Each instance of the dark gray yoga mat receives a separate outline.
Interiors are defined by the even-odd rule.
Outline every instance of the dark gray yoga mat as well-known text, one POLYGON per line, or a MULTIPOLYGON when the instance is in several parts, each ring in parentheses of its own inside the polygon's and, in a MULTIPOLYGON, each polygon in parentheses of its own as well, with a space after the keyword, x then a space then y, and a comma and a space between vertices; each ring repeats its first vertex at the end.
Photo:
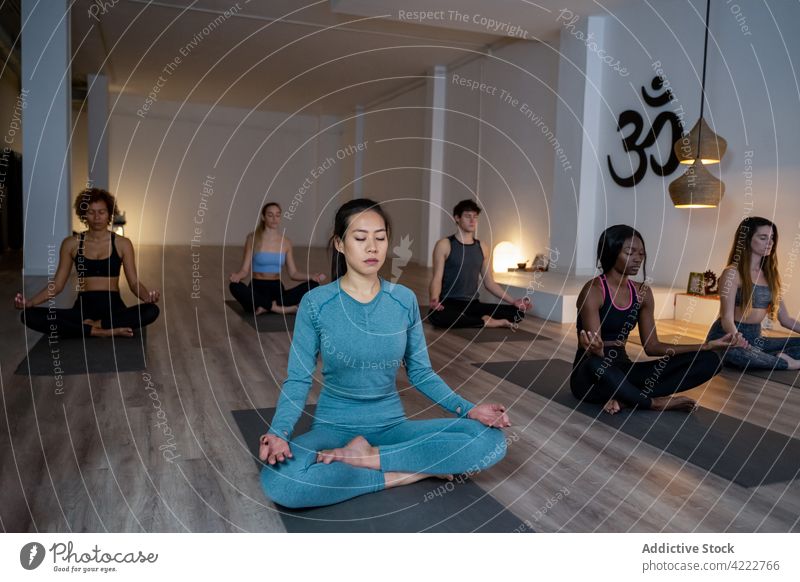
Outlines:
POLYGON ((468 340, 472 342, 482 343, 495 342, 519 342, 548 341, 550 338, 541 334, 536 334, 522 330, 513 331, 507 328, 487 328, 455 328, 446 330, 446 333, 451 333, 468 340))
POLYGON ((89 373, 108 373, 138 371, 146 369, 146 330, 134 330, 136 336, 128 338, 123 337, 105 338, 70 338, 60 339, 51 344, 47 335, 41 337, 18 366, 14 374, 28 376, 82 375, 89 373))
MULTIPOLYGON (((407 533, 424 531, 453 533, 466 532, 506 533, 515 531, 529 531, 518 518, 471 480, 460 480, 452 483, 437 479, 426 479, 413 484, 361 496, 330 506, 298 510, 277 506, 287 531, 322 533, 345 532, 390 532, 407 533)), ((259 436, 265 433, 274 413, 274 408, 232 411, 233 416, 259 469, 263 466, 257 457, 259 436)), ((299 435, 310 429, 315 406, 307 406, 294 432, 299 435)))
MULTIPOLYGON (((783 384, 791 387, 800 388, 800 370, 751 370, 749 369, 744 372, 745 374, 757 377, 783 384)), ((736 369, 727 368, 736 374, 736 369)))
POLYGON ((275 332, 283 332, 288 333, 293 331, 295 322, 295 314, 287 315, 272 313, 268 313, 257 316, 253 313, 246 313, 241 306, 236 300, 226 300, 226 305, 234 311, 255 330, 260 333, 275 332))
POLYGON ((700 406, 692 413, 624 410, 614 415, 604 413, 601 406, 579 401, 570 392, 569 380, 572 364, 562 359, 477 363, 473 365, 565 406, 573 409, 609 426, 744 487, 751 487, 789 481, 797 478, 800 467, 800 441, 782 434, 700 406))

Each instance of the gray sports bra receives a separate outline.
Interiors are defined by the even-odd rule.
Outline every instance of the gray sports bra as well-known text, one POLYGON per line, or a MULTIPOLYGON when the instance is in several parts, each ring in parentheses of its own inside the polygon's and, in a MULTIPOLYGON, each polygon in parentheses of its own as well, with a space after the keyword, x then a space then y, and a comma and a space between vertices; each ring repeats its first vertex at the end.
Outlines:
MULTIPOLYGON (((753 291, 752 308, 757 309, 764 309, 768 308, 772 300, 771 292, 769 286, 763 285, 754 285, 753 291)), ((741 305, 741 288, 738 288, 736 294, 735 303, 736 307, 741 305)))

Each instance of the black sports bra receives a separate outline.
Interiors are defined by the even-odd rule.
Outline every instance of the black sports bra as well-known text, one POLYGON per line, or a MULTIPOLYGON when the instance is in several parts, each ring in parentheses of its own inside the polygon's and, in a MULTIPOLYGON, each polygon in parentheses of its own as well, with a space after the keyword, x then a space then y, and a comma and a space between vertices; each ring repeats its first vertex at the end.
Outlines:
POLYGON ((79 234, 79 244, 75 260, 76 269, 79 279, 86 277, 119 277, 121 268, 122 261, 116 250, 115 241, 115 233, 111 232, 111 254, 106 259, 89 259, 84 256, 84 249, 85 231, 79 234))

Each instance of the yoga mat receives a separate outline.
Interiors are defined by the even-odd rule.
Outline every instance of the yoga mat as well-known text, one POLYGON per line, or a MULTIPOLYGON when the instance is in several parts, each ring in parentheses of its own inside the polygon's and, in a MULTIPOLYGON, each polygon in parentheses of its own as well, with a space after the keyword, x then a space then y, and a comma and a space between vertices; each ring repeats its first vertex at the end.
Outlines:
POLYGON ((134 330, 135 336, 128 338, 85 338, 85 345, 83 338, 65 338, 49 344, 48 336, 42 336, 14 371, 16 375, 29 376, 81 375, 89 373, 111 373, 145 370, 146 332, 142 330, 134 330))
POLYGON ((259 333, 276 332, 292 332, 294 328, 295 318, 295 314, 287 315, 272 313, 267 313, 257 316, 252 313, 245 313, 241 306, 236 300, 225 300, 226 305, 239 315, 248 324, 259 333))
MULTIPOLYGON (((276 505, 287 531, 323 533, 340 532, 394 532, 407 533, 424 531, 453 533, 466 532, 506 533, 516 531, 530 531, 518 518, 471 480, 450 483, 441 479, 430 478, 411 484, 361 496, 330 506, 298 510, 276 505)), ((233 417, 259 469, 263 466, 257 457, 259 437, 266 432, 268 424, 275 412, 274 408, 232 411, 233 417)), ((295 434, 301 434, 310 429, 315 407, 307 406, 296 427, 295 434)))
MULTIPOLYGON (((800 370, 790 370, 748 369, 743 372, 748 375, 757 377, 772 381, 793 387, 800 388, 800 370)), ((736 371, 734 369, 728 368, 728 370, 736 371)))
POLYGON ((536 334, 522 330, 513 331, 507 328, 487 328, 455 328, 446 330, 446 333, 451 333, 468 340, 472 342, 482 343, 495 342, 519 342, 548 341, 552 338, 540 334, 536 334))
POLYGON ((789 481, 796 478, 800 469, 800 441, 776 432, 700 406, 692 413, 673 411, 665 412, 625 409, 614 415, 602 412, 601 406, 578 401, 572 394, 569 387, 569 377, 572 367, 571 363, 562 359, 477 363, 473 365, 592 418, 609 426, 744 487, 751 487, 789 481))

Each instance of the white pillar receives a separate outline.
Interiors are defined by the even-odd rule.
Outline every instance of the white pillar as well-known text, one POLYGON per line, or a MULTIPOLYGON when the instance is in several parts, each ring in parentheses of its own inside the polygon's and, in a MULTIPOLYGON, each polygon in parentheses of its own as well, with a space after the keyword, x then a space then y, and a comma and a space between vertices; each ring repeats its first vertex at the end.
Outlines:
POLYGON ((23 187, 24 209, 24 244, 23 275, 48 275, 48 257, 52 267, 52 250, 55 245, 55 258, 61 241, 71 232, 70 154, 69 145, 71 123, 70 20, 67 0, 52 0, 45 2, 34 0, 22 0, 21 20, 23 24, 21 48, 22 72, 22 88, 26 97, 26 104, 23 114, 23 187))
MULTIPOLYGON (((561 33, 559 48, 561 55, 559 67, 557 114, 558 139, 569 159, 570 169, 565 169, 559 159, 555 159, 554 176, 554 190, 552 199, 550 248, 558 251, 558 262, 552 266, 554 270, 580 276, 594 275, 595 271, 595 252, 601 224, 597 217, 598 200, 603 194, 602 177, 599 171, 599 159, 605 154, 595 150, 599 135, 602 100, 599 94, 602 88, 603 62, 587 49, 586 45, 565 29, 561 33)), ((601 45, 604 33, 604 19, 600 17, 587 17, 577 24, 586 39, 590 34, 601 45)))
POLYGON ((357 147, 354 157, 353 192, 353 199, 363 198, 363 173, 364 151, 357 146, 364 143, 364 107, 360 105, 356 106, 355 131, 355 144, 357 147))
POLYGON ((424 178, 423 191, 427 205, 422 205, 427 212, 427 216, 423 217, 423 224, 428 227, 423 230, 426 245, 425 254, 425 266, 432 266, 432 252, 437 240, 442 237, 442 209, 444 202, 444 181, 443 177, 445 156, 444 149, 446 113, 446 67, 442 65, 436 65, 432 71, 432 75, 427 82, 428 117, 426 127, 429 138, 426 150, 428 171, 424 178))
POLYGON ((87 75, 88 91, 87 97, 88 105, 88 158, 89 166, 88 173, 90 186, 107 190, 109 189, 109 172, 108 139, 109 130, 108 119, 108 79, 104 74, 87 75))

